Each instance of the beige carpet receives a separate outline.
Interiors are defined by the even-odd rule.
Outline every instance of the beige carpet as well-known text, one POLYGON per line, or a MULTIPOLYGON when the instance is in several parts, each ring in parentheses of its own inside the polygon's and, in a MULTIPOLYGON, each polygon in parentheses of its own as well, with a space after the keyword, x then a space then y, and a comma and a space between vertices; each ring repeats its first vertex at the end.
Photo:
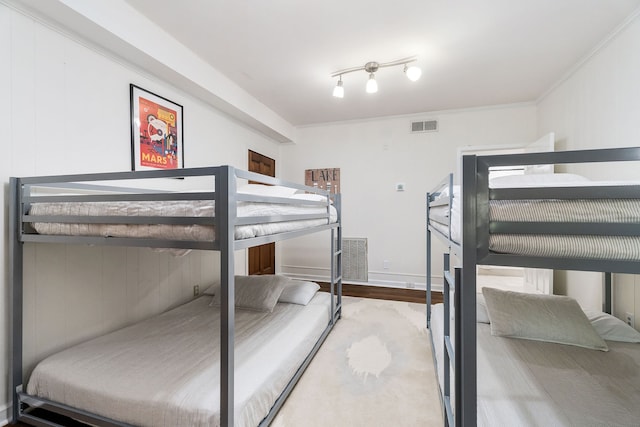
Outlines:
POLYGON ((330 334, 272 424, 273 427, 354 426, 443 426, 442 415, 435 376, 429 336, 425 326, 425 306, 421 304, 358 298, 343 297, 343 317, 330 334))

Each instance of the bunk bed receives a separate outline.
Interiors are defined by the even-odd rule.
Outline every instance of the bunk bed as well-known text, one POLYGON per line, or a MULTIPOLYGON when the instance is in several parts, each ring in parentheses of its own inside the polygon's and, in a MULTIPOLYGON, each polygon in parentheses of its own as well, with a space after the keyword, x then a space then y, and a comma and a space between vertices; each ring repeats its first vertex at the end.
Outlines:
MULTIPOLYGON (((15 178, 10 179, 9 247, 11 294, 11 347, 10 385, 13 396, 12 421, 36 425, 56 425, 55 417, 63 416, 89 424, 104 426, 145 425, 269 425, 341 314, 342 264, 341 195, 225 166, 162 171, 146 171, 15 178), (210 295, 204 295, 164 313, 57 353, 37 365, 27 388, 23 362, 23 249, 24 243, 51 243, 207 250, 220 252, 220 286, 210 295), (307 292, 308 300, 298 303, 299 295, 280 304, 270 293, 268 308, 255 301, 255 287, 238 288, 239 278, 234 275, 234 251, 330 229, 331 266, 330 293, 307 292), (249 308, 239 305, 238 296, 250 299, 249 308), (103 376, 87 377, 87 372, 99 373, 103 376), (84 371, 74 372, 80 364, 84 371), (166 389, 177 383, 176 389, 166 389)), ((275 286, 279 292, 286 284, 275 286)))
POLYGON ((427 324, 430 328, 446 426, 506 425, 599 425, 611 423, 618 425, 633 425, 639 418, 640 351, 637 344, 606 342, 610 351, 604 352, 543 342, 493 336, 482 312, 487 302, 478 297, 476 283, 476 265, 488 265, 627 273, 640 273, 640 220, 639 215, 640 185, 626 182, 565 182, 533 183, 493 188, 488 180, 491 167, 608 162, 640 161, 640 148, 609 149, 485 156, 463 156, 461 184, 457 188, 451 174, 427 195, 427 295, 427 324), (446 244, 444 259, 443 304, 431 307, 432 235, 446 244), (567 216, 551 217, 536 211, 535 204, 545 212, 556 206, 567 216), (453 255, 462 266, 451 269, 453 255), (626 373, 615 371, 623 359, 626 373), (631 207, 618 213, 619 203, 631 207), (503 206, 511 215, 500 215, 503 206))

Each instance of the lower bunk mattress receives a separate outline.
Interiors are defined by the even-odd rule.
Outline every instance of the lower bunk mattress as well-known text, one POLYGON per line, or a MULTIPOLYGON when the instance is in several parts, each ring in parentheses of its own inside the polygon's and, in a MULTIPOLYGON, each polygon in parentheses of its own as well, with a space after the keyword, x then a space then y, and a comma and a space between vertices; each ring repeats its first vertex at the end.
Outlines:
MULTIPOLYGON (((155 317, 75 346, 46 358, 36 366, 28 382, 27 393, 130 424, 141 426, 218 426, 220 422, 220 307, 211 306, 211 296, 206 295, 155 317)), ((236 309, 235 326, 235 426, 256 426, 266 415, 329 324, 331 296, 319 291, 308 305, 277 303, 272 313, 236 309)))
MULTIPOLYGON (((478 426, 638 426, 640 422, 640 344, 606 341, 610 351, 605 352, 560 344, 492 336, 489 324, 477 323, 477 356, 478 426)), ((437 363, 438 379, 442 390, 443 378, 443 304, 433 305, 431 321, 431 330, 437 363)))

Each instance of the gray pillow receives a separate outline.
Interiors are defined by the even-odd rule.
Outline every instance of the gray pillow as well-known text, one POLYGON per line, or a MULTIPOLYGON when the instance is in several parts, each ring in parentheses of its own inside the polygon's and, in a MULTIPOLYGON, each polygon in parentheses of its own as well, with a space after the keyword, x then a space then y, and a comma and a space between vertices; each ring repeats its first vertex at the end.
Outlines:
POLYGON ((490 323, 490 319, 489 319, 487 311, 486 302, 483 294, 476 294, 476 317, 478 323, 490 323))
POLYGON ((313 282, 294 280, 290 280, 285 286, 277 302, 298 304, 301 305, 307 305, 320 288, 318 284, 313 282))
MULTIPOLYGON (((266 312, 272 312, 284 288, 290 279, 284 276, 278 275, 254 275, 250 276, 235 276, 235 307, 252 310, 266 312)), ((221 298, 220 285, 218 284, 211 302, 210 306, 221 306, 221 298)))
POLYGON ((598 334, 574 298, 564 296, 533 294, 505 291, 484 287, 483 292, 491 325, 491 335, 550 342, 570 345, 604 351, 608 351, 607 344, 598 334))
POLYGON ((597 311, 584 310, 592 325, 599 335, 605 340, 632 343, 640 343, 640 332, 639 332, 621 320, 609 314, 597 311))
MULTIPOLYGON (((489 324, 490 322, 487 311, 485 302, 484 297, 481 293, 476 293, 476 319, 477 323, 484 323, 489 324)), ((453 308, 450 312, 450 318, 453 323, 455 314, 453 308)), ((451 300, 453 300, 453 291, 451 291, 451 300)))

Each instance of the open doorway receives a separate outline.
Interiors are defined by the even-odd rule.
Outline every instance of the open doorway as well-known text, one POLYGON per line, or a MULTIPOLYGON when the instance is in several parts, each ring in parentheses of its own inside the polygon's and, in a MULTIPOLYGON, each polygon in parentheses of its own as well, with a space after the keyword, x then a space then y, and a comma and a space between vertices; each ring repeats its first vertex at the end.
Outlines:
MULTIPOLYGON (((248 275, 275 274, 275 243, 271 243, 250 248, 248 248, 248 275)), ((273 177, 275 177, 275 160, 259 153, 249 150, 248 153, 248 171, 254 172, 273 177)))
MULTIPOLYGON (((477 282, 479 291, 484 286, 498 287, 503 289, 530 293, 553 294, 553 270, 515 267, 487 266, 477 266, 478 271, 477 282)), ((460 169, 462 156, 471 154, 484 155, 511 154, 533 152, 544 152, 555 151, 555 133, 548 133, 532 143, 489 146, 469 146, 458 148, 459 165, 458 176, 461 176, 460 169)), ((554 165, 536 165, 532 166, 522 166, 498 167, 490 169, 488 178, 510 175, 524 175, 548 173, 554 173, 554 165)))

